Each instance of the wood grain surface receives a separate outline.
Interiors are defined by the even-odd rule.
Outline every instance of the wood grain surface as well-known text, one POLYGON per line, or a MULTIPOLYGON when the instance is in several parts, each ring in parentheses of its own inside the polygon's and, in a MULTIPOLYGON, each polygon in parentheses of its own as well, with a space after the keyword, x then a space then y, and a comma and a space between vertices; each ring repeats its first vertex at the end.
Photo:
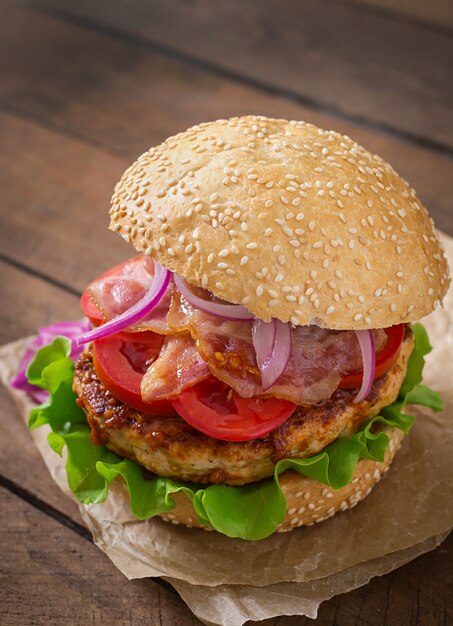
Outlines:
MULTIPOLYGON (((199 121, 253 112, 306 120, 345 132, 389 160, 417 189, 441 229, 453 235, 453 198, 452 37, 446 32, 331 0, 221 2, 168 0, 110 0, 63 2, 34 0, 30 2, 0 2, 0 271, 2 278, 2 305, 0 309, 0 343, 33 333, 39 325, 79 317, 78 296, 93 275, 131 255, 129 246, 107 229, 109 201, 113 186, 127 165, 147 147, 199 121)), ((92 543, 74 504, 57 491, 6 390, 1 389, 2 415, 0 422, 0 524, 0 623, 7 625, 194 625, 200 623, 164 581, 127 581, 92 543)), ((265 621, 266 626, 325 625, 437 625, 453 623, 453 541, 451 537, 435 551, 355 591, 321 604, 318 620, 284 617, 265 621)))
POLYGON ((224 0, 214 4, 209 0, 151 0, 132 4, 127 0, 77 0, 34 0, 33 6, 53 10, 61 17, 78 16, 86 27, 118 35, 124 33, 156 50, 160 48, 176 57, 183 57, 215 73, 254 85, 261 90, 276 93, 289 100, 319 105, 337 115, 370 123, 417 138, 432 145, 453 147, 453 127, 451 123, 452 92, 449 85, 453 60, 453 42, 450 35, 420 24, 396 20, 392 16, 363 10, 359 7, 328 0, 224 0))

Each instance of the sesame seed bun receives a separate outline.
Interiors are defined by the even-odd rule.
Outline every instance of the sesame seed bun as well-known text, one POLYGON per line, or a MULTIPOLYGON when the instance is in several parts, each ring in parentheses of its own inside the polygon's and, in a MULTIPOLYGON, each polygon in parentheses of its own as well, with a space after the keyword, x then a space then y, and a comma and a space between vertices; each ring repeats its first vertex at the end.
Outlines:
POLYGON ((113 194, 110 227, 141 251, 152 256, 162 265, 229 302, 243 304, 256 316, 267 321, 273 316, 296 325, 314 324, 333 329, 381 328, 418 319, 430 313, 445 295, 449 282, 446 258, 430 217, 413 190, 390 165, 345 136, 304 123, 250 116, 201 124, 181 133, 143 154, 124 174, 113 194))
MULTIPOLYGON (((280 476, 280 484, 285 495, 287 512, 284 522, 277 528, 276 532, 285 532, 304 525, 309 525, 326 520, 337 513, 353 507, 365 498, 388 470, 396 453, 400 447, 405 434, 398 429, 386 427, 385 431, 389 437, 389 443, 383 463, 364 459, 360 460, 357 465, 351 483, 340 489, 334 490, 319 482, 291 471, 287 471, 280 476)), ((177 506, 169 513, 160 515, 166 521, 191 527, 207 528, 197 522, 197 516, 190 501, 183 494, 177 493, 171 496, 177 506)))

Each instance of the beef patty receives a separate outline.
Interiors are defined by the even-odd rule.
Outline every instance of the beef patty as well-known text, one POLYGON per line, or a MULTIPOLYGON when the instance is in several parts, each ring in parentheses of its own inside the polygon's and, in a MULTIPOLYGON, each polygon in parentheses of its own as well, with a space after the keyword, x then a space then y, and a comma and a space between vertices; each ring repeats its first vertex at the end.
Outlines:
POLYGON ((187 481, 241 485, 272 476, 276 461, 285 458, 301 458, 315 455, 337 438, 354 434, 365 420, 378 415, 379 411, 396 399, 407 369, 407 363, 414 344, 412 332, 407 329, 398 359, 389 372, 375 382, 367 399, 357 405, 352 402, 358 390, 337 390, 329 400, 310 407, 299 407, 285 423, 264 437, 244 442, 228 442, 212 438, 193 428, 178 416, 166 417, 145 414, 126 405, 112 396, 96 376, 91 351, 84 352, 76 363, 74 378, 74 390, 79 398, 78 403, 83 409, 93 433, 93 439, 120 455, 134 460, 153 473, 187 481))

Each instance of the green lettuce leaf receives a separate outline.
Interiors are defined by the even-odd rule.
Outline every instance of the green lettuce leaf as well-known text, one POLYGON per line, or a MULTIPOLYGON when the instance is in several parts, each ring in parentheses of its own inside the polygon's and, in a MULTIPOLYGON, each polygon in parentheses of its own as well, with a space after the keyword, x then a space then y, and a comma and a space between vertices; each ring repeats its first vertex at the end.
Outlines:
POLYGON ((228 536, 252 540, 258 540, 269 536, 284 519, 286 508, 285 498, 279 484, 279 474, 289 469, 321 482, 334 489, 339 489, 350 482, 355 468, 360 458, 383 462, 389 439, 382 426, 396 427, 407 433, 416 419, 404 412, 407 404, 420 404, 437 411, 442 410, 443 405, 438 393, 421 384, 425 356, 431 349, 426 331, 421 324, 413 324, 415 347, 409 360, 407 373, 397 400, 382 410, 380 415, 370 420, 353 436, 339 438, 314 457, 299 459, 283 459, 276 464, 274 477, 240 487, 221 485, 203 486, 162 477, 146 478, 142 468, 133 461, 120 457, 107 449, 92 442, 84 413, 76 404, 76 396, 72 390, 73 364, 70 358, 70 341, 59 336, 49 345, 39 351, 29 366, 27 374, 30 382, 50 391, 50 400, 31 411, 29 425, 32 429, 47 423, 51 427, 49 442, 52 449, 61 455, 65 446, 67 451, 66 469, 70 488, 80 502, 87 504, 105 501, 110 483, 119 477, 124 480, 129 492, 131 511, 139 519, 147 519, 159 514, 171 511, 175 504, 171 496, 179 491, 190 499, 200 521, 228 536))

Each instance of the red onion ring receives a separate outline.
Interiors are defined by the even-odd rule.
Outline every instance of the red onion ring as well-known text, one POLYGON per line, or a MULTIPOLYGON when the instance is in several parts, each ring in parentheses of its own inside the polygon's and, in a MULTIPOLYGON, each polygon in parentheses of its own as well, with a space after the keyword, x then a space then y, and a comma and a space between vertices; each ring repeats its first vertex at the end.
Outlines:
POLYGON ((280 376, 286 367, 291 353, 291 331, 290 324, 282 322, 274 317, 271 322, 267 323, 259 319, 255 319, 252 326, 252 339, 255 350, 258 367, 260 372, 263 390, 265 391, 271 387, 280 376))
POLYGON ((374 338, 372 332, 369 330, 360 330, 355 331, 360 345, 362 355, 363 367, 363 378, 361 387, 353 402, 358 403, 364 400, 370 393, 373 383, 375 371, 375 353, 374 338))
POLYGON ((149 290, 144 297, 123 313, 104 324, 78 337, 76 340, 77 345, 80 346, 91 341, 109 336, 118 332, 136 323, 142 319, 155 308, 162 298, 169 284, 172 274, 154 260, 154 275, 152 284, 149 290))
POLYGON ((223 304, 215 302, 210 302, 203 299, 196 295, 192 292, 188 283, 180 276, 174 273, 174 281, 178 290, 181 294, 193 307, 213 316, 230 321, 241 321, 254 319, 253 314, 248 311, 243 305, 223 304))
POLYGON ((266 374, 275 344, 276 332, 276 328, 275 319, 272 319, 271 322, 265 322, 261 319, 255 318, 252 323, 252 340, 255 351, 257 364, 260 371, 263 387, 268 385, 266 374))
POLYGON ((71 353, 71 358, 76 359, 80 354, 82 349, 77 346, 75 342, 77 336, 82 332, 89 330, 90 324, 88 319, 84 319, 80 321, 68 322, 60 322, 47 326, 38 328, 38 334, 30 344, 24 354, 20 364, 19 370, 10 382, 11 387, 25 391, 34 401, 40 404, 46 401, 49 395, 47 391, 38 387, 28 383, 26 373, 28 366, 39 349, 51 343, 56 336, 64 336, 71 340, 72 344, 71 353))

